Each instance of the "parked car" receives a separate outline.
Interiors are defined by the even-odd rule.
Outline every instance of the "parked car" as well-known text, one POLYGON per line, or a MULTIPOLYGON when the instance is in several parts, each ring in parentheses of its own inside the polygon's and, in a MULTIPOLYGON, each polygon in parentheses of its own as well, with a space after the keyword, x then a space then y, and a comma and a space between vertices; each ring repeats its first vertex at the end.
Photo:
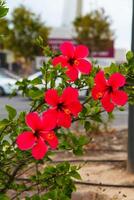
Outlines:
MULTIPOLYGON (((82 88, 79 92, 80 99, 84 99, 88 94, 88 89, 89 88, 86 87, 82 88)), ((33 74, 28 77, 28 80, 34 80, 35 78, 39 78, 43 79, 42 73, 40 72, 41 71, 37 72, 33 74)), ((57 87, 60 83, 62 81, 59 79, 57 79, 56 81, 56 85, 57 87)), ((38 88, 42 88, 45 86, 42 84, 37 85, 38 88)))
POLYGON ((40 70, 39 72, 37 72, 33 74, 28 77, 28 80, 32 80, 36 78, 41 78, 42 79, 43 78, 42 73, 40 70))
POLYGON ((0 96, 8 94, 11 94, 13 91, 15 86, 16 80, 16 79, 11 78, 3 73, 2 74, 0 70, 0 96))

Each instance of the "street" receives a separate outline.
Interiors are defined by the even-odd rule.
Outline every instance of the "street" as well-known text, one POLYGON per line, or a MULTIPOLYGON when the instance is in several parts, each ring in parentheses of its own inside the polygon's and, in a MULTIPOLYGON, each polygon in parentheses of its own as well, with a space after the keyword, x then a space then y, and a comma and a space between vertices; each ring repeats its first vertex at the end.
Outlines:
MULTIPOLYGON (((2 119, 6 117, 7 115, 7 113, 5 109, 5 105, 7 105, 7 104, 12 106, 17 109, 18 112, 23 111, 29 111, 30 107, 30 100, 27 99, 20 96, 11 98, 7 97, 0 97, 0 119, 2 119)), ((115 117, 115 119, 111 122, 110 123, 110 128, 123 129, 127 129, 128 117, 128 112, 127 107, 125 111, 114 111, 115 117)))
POLYGON ((30 107, 30 101, 27 99, 20 96, 11 98, 4 96, 5 97, 0 97, 0 119, 2 119, 7 116, 7 111, 6 113, 5 105, 10 105, 14 107, 17 111, 18 112, 24 111, 28 111, 28 110, 30 107))

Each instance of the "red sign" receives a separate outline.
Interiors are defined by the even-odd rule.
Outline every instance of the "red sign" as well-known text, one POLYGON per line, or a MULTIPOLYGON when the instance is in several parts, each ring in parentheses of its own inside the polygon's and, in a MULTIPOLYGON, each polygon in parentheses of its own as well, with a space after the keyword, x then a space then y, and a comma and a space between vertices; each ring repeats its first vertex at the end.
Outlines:
POLYGON ((55 50, 59 50, 61 44, 64 42, 69 41, 67 42, 72 42, 74 44, 76 43, 71 39, 64 39, 60 38, 62 39, 55 38, 53 39, 49 39, 48 44, 49 42, 50 47, 55 50))
MULTIPOLYGON (((113 41, 110 48, 105 50, 105 51, 96 52, 92 52, 91 55, 92 57, 99 58, 113 58, 114 56, 114 44, 113 41)), ((74 40, 70 39, 64 39, 60 38, 62 39, 56 38, 52 38, 54 39, 49 39, 49 45, 53 48, 51 49, 58 50, 59 50, 60 45, 64 42, 66 41, 70 42, 69 41, 73 43, 73 44, 77 44, 76 43, 74 40)))

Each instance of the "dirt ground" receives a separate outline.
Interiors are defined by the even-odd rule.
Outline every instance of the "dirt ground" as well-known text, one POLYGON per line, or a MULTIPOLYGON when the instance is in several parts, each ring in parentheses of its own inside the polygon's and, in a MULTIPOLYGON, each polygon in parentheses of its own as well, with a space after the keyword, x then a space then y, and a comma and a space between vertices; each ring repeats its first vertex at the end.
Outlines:
POLYGON ((114 130, 108 133, 101 133, 92 135, 93 139, 91 143, 85 147, 85 152, 84 156, 80 157, 73 156, 71 153, 65 153, 61 152, 55 157, 55 161, 68 160, 75 164, 80 164, 86 161, 86 164, 80 169, 80 173, 82 177, 82 182, 84 182, 84 185, 78 184, 77 189, 77 193, 73 194, 72 200, 130 200, 134 200, 134 174, 129 174, 127 171, 127 130, 117 131, 114 130), (100 184, 100 186, 94 185, 95 184, 100 184))

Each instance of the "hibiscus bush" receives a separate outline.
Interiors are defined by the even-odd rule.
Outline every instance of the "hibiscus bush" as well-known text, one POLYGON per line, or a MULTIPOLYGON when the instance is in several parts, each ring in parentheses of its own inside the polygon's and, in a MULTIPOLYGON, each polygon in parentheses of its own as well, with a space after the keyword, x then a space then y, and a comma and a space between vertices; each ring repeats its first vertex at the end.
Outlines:
POLYGON ((134 54, 128 51, 127 58, 127 62, 119 66, 113 64, 103 70, 92 61, 88 59, 90 55, 87 47, 83 45, 74 46, 71 42, 66 42, 61 45, 58 52, 53 51, 48 47, 44 47, 42 38, 39 37, 36 41, 46 56, 47 60, 40 69, 43 78, 36 78, 32 80, 25 79, 17 82, 18 91, 24 96, 30 98, 31 101, 30 110, 23 111, 18 114, 17 110, 9 105, 6 106, 8 117, 0 121, 0 199, 5 200, 12 199, 55 200, 70 200, 72 192, 76 190, 75 183, 77 179, 81 179, 79 172, 81 165, 77 166, 70 165, 67 161, 55 164, 55 156, 61 151, 69 151, 76 155, 82 155, 84 146, 90 142, 90 138, 83 133, 79 134, 74 131, 76 123, 85 129, 85 132, 90 132, 93 122, 103 123, 103 117, 102 113, 106 111, 108 118, 114 109, 118 109, 122 110, 122 106, 126 104, 128 100, 133 104, 133 76, 134 54), (82 92, 85 94, 83 99, 80 98, 82 92))
MULTIPOLYGON (((75 46, 70 42, 66 42, 61 45, 59 52, 54 52, 48 47, 44 47, 42 39, 40 37, 37 42, 43 50, 47 60, 40 69, 42 73, 42 78, 37 78, 30 80, 25 79, 17 82, 17 86, 24 96, 31 99, 31 106, 30 110, 19 113, 12 107, 7 104, 6 109, 9 117, 0 121, 0 197, 4 199, 21 199, 22 197, 26 199, 50 199, 54 200, 71 199, 72 192, 76 189, 75 184, 76 179, 81 179, 78 171, 81 166, 71 166, 68 161, 55 165, 54 154, 58 154, 58 151, 70 151, 77 155, 82 155, 83 151, 83 146, 90 142, 90 138, 83 134, 78 134, 74 133, 75 125, 71 125, 77 123, 87 131, 90 131, 92 122, 103 122, 103 117, 102 112, 106 112, 108 117, 114 109, 121 109, 126 103, 129 96, 126 91, 130 89, 130 85, 127 81, 130 77, 130 71, 128 62, 120 66, 113 65, 103 70, 101 69, 88 59, 89 53, 87 47, 82 45, 75 46), (85 96, 81 101, 80 94, 85 91, 85 96)), ((129 52, 127 56, 130 62, 130 53, 132 58, 132 53, 129 52)))

